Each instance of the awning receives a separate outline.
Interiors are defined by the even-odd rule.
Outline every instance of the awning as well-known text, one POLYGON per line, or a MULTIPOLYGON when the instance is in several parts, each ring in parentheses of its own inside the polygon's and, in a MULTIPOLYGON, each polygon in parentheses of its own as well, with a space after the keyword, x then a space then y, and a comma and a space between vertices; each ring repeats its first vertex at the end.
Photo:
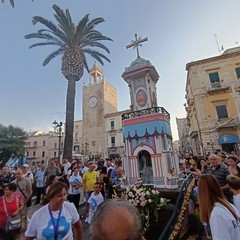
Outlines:
POLYGON ((239 143, 239 138, 237 136, 229 134, 225 134, 221 136, 220 136, 218 140, 218 143, 221 144, 228 144, 235 143, 239 143))

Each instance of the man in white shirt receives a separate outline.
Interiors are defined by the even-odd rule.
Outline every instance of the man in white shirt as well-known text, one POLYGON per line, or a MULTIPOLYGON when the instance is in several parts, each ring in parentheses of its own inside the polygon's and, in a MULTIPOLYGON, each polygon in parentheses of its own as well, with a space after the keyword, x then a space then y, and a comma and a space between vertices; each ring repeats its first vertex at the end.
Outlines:
POLYGON ((64 161, 63 166, 63 175, 67 175, 68 173, 68 171, 71 166, 71 164, 67 158, 66 158, 62 161, 64 161))

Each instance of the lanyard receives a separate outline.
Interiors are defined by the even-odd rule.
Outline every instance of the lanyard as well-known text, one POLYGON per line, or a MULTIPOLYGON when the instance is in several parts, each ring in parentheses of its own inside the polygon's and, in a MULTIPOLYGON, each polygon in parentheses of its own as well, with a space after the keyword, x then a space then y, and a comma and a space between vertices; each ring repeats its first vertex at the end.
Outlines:
POLYGON ((58 233, 58 229, 59 225, 60 217, 62 209, 62 206, 58 214, 58 216, 57 221, 55 226, 55 222, 53 217, 51 209, 50 211, 50 206, 48 206, 49 211, 51 218, 52 223, 54 228, 54 240, 57 240, 58 233))

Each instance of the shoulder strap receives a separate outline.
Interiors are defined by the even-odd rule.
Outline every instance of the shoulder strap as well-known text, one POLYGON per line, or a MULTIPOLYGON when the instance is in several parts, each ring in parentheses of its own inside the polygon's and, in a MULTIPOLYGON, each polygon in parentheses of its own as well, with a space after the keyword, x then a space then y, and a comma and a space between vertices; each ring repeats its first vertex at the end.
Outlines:
POLYGON ((6 204, 4 196, 2 197, 3 201, 3 204, 5 212, 7 217, 9 217, 6 206, 6 204))
POLYGON ((27 198, 26 196, 20 187, 18 183, 18 181, 16 181, 18 187, 20 191, 24 197, 26 200, 27 198))

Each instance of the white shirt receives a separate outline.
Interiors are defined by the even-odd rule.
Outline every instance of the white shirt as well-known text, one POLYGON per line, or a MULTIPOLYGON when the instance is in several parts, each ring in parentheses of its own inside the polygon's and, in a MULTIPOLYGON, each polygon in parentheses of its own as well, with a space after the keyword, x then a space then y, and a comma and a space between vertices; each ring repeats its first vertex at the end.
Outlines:
POLYGON ((233 203, 236 208, 240 211, 240 194, 235 195, 237 196, 233 196, 233 203))
POLYGON ((86 222, 90 224, 93 216, 99 205, 101 203, 105 200, 104 199, 101 193, 101 192, 97 195, 93 194, 95 193, 93 192, 88 200, 89 208, 89 214, 85 221, 86 222))
POLYGON ((82 179, 80 175, 78 174, 77 176, 71 175, 69 179, 69 183, 70 183, 68 192, 69 194, 73 194, 73 195, 81 193, 81 187, 76 189, 71 186, 71 183, 77 184, 82 183, 82 179))
POLYGON ((67 162, 63 164, 64 170, 64 175, 68 174, 68 170, 71 166, 71 163, 69 162, 67 162))
POLYGON ((85 165, 82 169, 81 173, 83 174, 88 171, 88 167, 86 166, 85 165))
POLYGON ((31 180, 32 183, 34 179, 33 173, 29 171, 25 174, 22 174, 22 176, 31 180))
MULTIPOLYGON (((240 239, 240 223, 239 219, 238 222, 234 217, 229 210, 219 203, 215 203, 215 204, 210 216, 210 226, 213 240, 236 240, 240 239)), ((238 216, 240 219, 240 213, 237 208, 233 205, 231 204, 238 216)))
MULTIPOLYGON (((35 237, 36 240, 43 240, 54 239, 54 229, 53 225, 49 211, 49 204, 47 204, 35 212, 30 220, 29 224, 25 233, 25 236, 30 237, 35 237)), ((58 239, 65 240, 73 240, 72 224, 75 224, 79 219, 79 215, 73 203, 67 202, 65 201, 62 206, 62 209, 60 217, 58 235, 58 239)), ((52 211, 53 218, 54 218, 56 224, 56 222, 58 217, 59 211, 52 211)))

